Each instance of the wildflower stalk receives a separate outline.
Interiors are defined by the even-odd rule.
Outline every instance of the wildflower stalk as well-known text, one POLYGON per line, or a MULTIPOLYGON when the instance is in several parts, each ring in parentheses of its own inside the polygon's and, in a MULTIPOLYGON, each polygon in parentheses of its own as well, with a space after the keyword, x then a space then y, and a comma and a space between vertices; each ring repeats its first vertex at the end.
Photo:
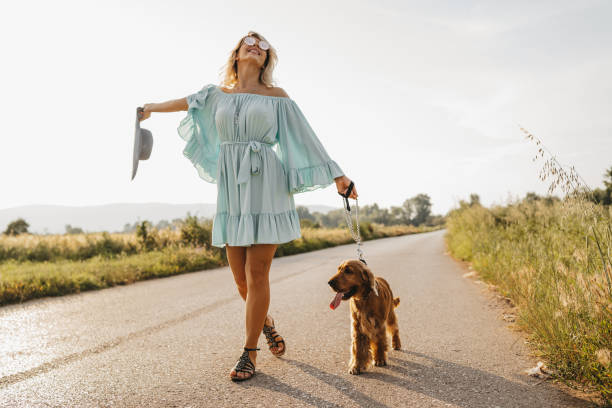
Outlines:
MULTIPOLYGON (((540 180, 545 181, 549 175, 556 176, 550 184, 548 188, 548 193, 552 194, 559 185, 567 197, 582 201, 586 198, 590 198, 593 202, 594 195, 594 191, 576 170, 572 164, 569 172, 565 170, 566 166, 562 165, 541 140, 528 131, 523 127, 519 125, 519 129, 526 135, 526 138, 536 143, 538 149, 538 153, 533 160, 544 157, 544 153, 548 153, 549 157, 545 162, 540 172, 540 180)), ((612 281, 609 270, 612 269, 612 262, 609 256, 610 248, 612 245, 612 230, 609 217, 606 217, 607 228, 609 232, 606 248, 607 255, 605 255, 602 246, 603 242, 596 230, 597 219, 601 217, 605 213, 598 211, 598 205, 588 205, 585 212, 591 221, 589 228, 593 233, 593 237, 586 237, 593 239, 597 246, 600 256, 604 274, 608 285, 608 293, 612 298, 612 281), (591 216, 596 220, 591 220, 591 216)))

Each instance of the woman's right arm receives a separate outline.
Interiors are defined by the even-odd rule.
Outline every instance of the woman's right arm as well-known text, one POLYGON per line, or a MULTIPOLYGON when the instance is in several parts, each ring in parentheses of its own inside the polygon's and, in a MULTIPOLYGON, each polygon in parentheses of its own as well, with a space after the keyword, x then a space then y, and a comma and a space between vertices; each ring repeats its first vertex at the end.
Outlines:
POLYGON ((187 97, 181 98, 160 103, 150 103, 143 105, 143 113, 141 121, 146 119, 150 116, 152 112, 165 112, 188 111, 187 97))

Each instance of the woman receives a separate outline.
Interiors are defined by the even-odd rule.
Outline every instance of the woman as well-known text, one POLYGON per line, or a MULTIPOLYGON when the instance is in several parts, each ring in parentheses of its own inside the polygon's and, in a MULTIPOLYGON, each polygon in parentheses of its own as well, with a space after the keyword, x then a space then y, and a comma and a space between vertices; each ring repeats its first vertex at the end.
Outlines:
MULTIPOLYGON (((233 49, 225 68, 224 87, 208 84, 199 91, 184 98, 160 103, 145 104, 142 120, 148 118, 152 112, 188 111, 187 115, 179 124, 178 133, 187 142, 183 153, 193 164, 201 178, 217 185, 217 207, 213 222, 212 245, 226 248, 227 257, 240 295, 246 302, 246 335, 244 351, 230 373, 232 381, 246 380, 254 376, 258 340, 263 329, 270 351, 279 358, 285 351, 285 340, 276 332, 273 318, 267 314, 270 301, 269 270, 278 244, 291 241, 301 236, 299 218, 295 208, 293 194, 326 187, 335 181, 338 193, 345 193, 351 181, 328 155, 296 104, 282 88, 272 86, 272 72, 277 60, 276 52, 262 36, 251 30, 233 49)), ((349 197, 357 199, 357 192, 354 187, 349 197)))

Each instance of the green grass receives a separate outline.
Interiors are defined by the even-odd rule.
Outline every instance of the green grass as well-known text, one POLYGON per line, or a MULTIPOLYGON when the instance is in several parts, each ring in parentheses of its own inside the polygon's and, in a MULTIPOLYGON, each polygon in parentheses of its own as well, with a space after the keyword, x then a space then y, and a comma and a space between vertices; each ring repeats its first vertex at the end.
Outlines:
MULTIPOLYGON (((225 250, 218 247, 190 245, 179 233, 151 230, 145 239, 139 239, 133 234, 98 234, 67 236, 28 236, 3 238, 0 242, 5 254, 15 254, 0 264, 0 306, 47 296, 58 296, 131 283, 142 280, 220 267, 228 265, 225 250), (30 258, 46 260, 33 262, 30 258), (119 248, 130 248, 124 252, 119 248), (78 254, 84 255, 79 260, 78 254)), ((347 228, 302 228, 302 237, 278 246, 275 257, 300 253, 354 242, 347 228)), ((372 223, 361 223, 360 227, 362 240, 431 231, 441 227, 385 226, 372 223)), ((209 237, 210 222, 192 228, 203 232, 189 235, 209 237)))
POLYGON ((22 262, 9 261, 0 265, 0 304, 8 304, 45 296, 56 296, 119 285, 129 284, 136 281, 213 268, 225 265, 225 260, 209 251, 191 248, 168 248, 161 251, 155 251, 134 255, 112 258, 97 256, 84 261, 22 262))

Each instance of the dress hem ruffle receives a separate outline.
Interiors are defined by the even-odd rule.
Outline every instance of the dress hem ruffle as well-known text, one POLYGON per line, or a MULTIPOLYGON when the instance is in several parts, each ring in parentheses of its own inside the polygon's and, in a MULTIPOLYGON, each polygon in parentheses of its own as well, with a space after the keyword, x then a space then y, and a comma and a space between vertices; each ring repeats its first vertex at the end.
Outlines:
POLYGON ((301 232, 298 212, 294 209, 279 213, 267 213, 231 215, 226 212, 216 213, 213 219, 212 246, 224 248, 226 243, 231 246, 250 246, 254 244, 279 244, 288 242, 301 237, 301 232))
POLYGON ((289 170, 288 179, 289 184, 288 186, 290 194, 296 194, 315 190, 315 189, 327 187, 333 183, 335 178, 345 174, 334 160, 330 160, 327 162, 316 166, 297 168, 293 168, 289 170))

